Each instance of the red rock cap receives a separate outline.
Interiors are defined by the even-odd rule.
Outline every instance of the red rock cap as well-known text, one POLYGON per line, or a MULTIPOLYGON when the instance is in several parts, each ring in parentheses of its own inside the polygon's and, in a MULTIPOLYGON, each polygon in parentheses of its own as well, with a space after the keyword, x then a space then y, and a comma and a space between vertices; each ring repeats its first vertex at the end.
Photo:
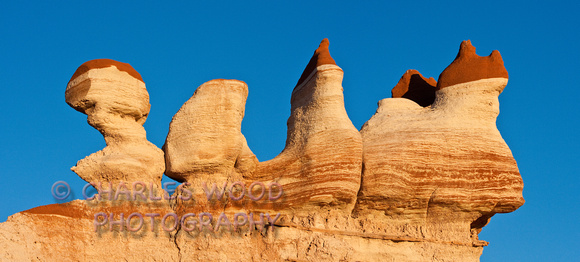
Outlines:
POLYGON ((91 60, 86 62, 79 66, 69 81, 69 82, 75 79, 75 78, 92 69, 104 68, 114 66, 120 71, 126 72, 130 75, 142 82, 144 82, 141 76, 130 64, 117 61, 110 59, 97 59, 91 60))
POLYGON ((407 70, 401 78, 397 84, 391 91, 393 98, 406 98, 411 100, 424 107, 431 105, 435 99, 435 94, 437 82, 433 77, 427 79, 420 74, 417 70, 407 70))
POLYGON ((489 56, 483 57, 476 54, 475 49, 471 44, 470 40, 461 42, 459 53, 453 62, 441 73, 437 84, 437 88, 440 89, 457 84, 489 78, 500 78, 498 77, 508 78, 508 73, 504 66, 502 58, 498 50, 494 50, 489 56))
POLYGON ((327 64, 331 64, 336 65, 335 61, 331 56, 329 52, 329 42, 327 38, 326 38, 321 41, 319 47, 315 51, 312 57, 303 72, 296 86, 300 85, 304 81, 305 81, 308 76, 319 66, 327 64))

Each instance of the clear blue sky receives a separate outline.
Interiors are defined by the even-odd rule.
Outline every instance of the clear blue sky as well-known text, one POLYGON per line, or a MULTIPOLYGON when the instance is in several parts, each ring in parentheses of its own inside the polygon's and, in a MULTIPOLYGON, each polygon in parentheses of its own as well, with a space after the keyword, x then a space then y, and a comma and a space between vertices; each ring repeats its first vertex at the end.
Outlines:
POLYGON ((323 38, 329 38, 331 55, 345 72, 344 89, 347 113, 358 128, 375 113, 377 101, 390 96, 390 90, 407 69, 418 69, 425 77, 436 77, 454 58, 462 40, 470 39, 480 55, 487 55, 494 49, 500 50, 510 77, 508 85, 500 97, 501 113, 497 121, 499 129, 515 156, 525 183, 524 194, 527 203, 514 213, 495 215, 479 237, 491 243, 484 251, 481 261, 570 261, 580 258, 578 221, 579 157, 579 79, 580 5, 577 1, 542 3, 538 1, 498 2, 480 1, 473 5, 460 0, 453 3, 409 1, 403 4, 390 4, 367 1, 360 3, 333 1, 316 4, 307 1, 282 4, 269 1, 247 4, 241 1, 197 4, 160 4, 155 1, 145 1, 126 4, 116 1, 2 1, 0 5, 0 170, 1 222, 14 213, 40 205, 56 203, 49 190, 56 180, 65 180, 70 184, 78 199, 84 182, 68 169, 79 160, 105 146, 102 136, 86 123, 86 116, 70 108, 64 101, 64 90, 69 79, 79 65, 90 59, 109 58, 131 64, 143 77, 150 95, 151 111, 145 126, 150 141, 162 147, 171 118, 200 84, 215 78, 239 79, 247 82, 250 91, 242 130, 251 148, 261 161, 274 158, 284 147, 291 91, 313 52, 323 38))

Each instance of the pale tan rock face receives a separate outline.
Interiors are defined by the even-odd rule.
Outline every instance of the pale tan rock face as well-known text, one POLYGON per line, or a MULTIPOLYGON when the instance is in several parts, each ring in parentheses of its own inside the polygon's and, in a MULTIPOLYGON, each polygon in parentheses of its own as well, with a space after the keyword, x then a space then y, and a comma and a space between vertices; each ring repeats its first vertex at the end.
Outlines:
POLYGON ((196 185, 204 181, 231 182, 242 181, 249 185, 254 181, 268 182, 275 181, 282 185, 284 192, 283 203, 278 205, 276 209, 292 209, 296 211, 313 207, 334 206, 348 213, 352 210, 359 187, 362 164, 362 141, 359 133, 348 117, 344 107, 344 100, 342 86, 343 70, 335 65, 328 51, 328 40, 325 39, 316 51, 297 85, 292 92, 291 103, 291 114, 288 120, 288 131, 285 149, 274 159, 260 163, 249 148, 241 131, 241 126, 248 89, 244 82, 233 80, 213 80, 200 86, 174 117, 170 125, 170 130, 164 147, 166 154, 167 175, 181 181, 186 181, 196 185))
POLYGON ((331 64, 326 64, 317 67, 303 83, 296 86, 292 94, 291 103, 291 115, 288 121, 288 132, 285 150, 274 159, 259 164, 257 172, 251 176, 255 179, 275 179, 284 186, 286 205, 300 209, 300 205, 317 206, 334 206, 348 212, 352 210, 360 182, 360 176, 362 168, 362 141, 359 133, 348 117, 344 107, 344 101, 341 87, 343 72, 338 66, 331 64))
POLYGON ((173 118, 164 147, 165 155, 147 141, 142 125, 149 110, 148 96, 140 75, 127 64, 98 61, 82 65, 66 88, 67 103, 88 115, 89 123, 104 135, 108 147, 79 162, 74 171, 87 181, 112 181, 114 186, 120 181, 159 181, 165 162, 167 175, 184 183, 173 200, 121 201, 79 201, 39 207, 16 214, 0 225, 0 261, 42 260, 103 261, 310 261, 478 261, 486 242, 478 240, 478 234, 496 213, 512 212, 524 203, 522 196, 523 183, 511 152, 498 131, 495 122, 499 112, 498 97, 507 83, 507 73, 497 50, 488 57, 479 57, 469 42, 464 42, 456 59, 441 75, 439 81, 424 78, 415 70, 407 71, 392 92, 394 98, 379 100, 377 112, 359 131, 353 126, 344 108, 342 85, 343 72, 330 55, 326 38, 317 49, 293 91, 285 150, 273 159, 259 163, 240 130, 249 89, 245 83, 237 80, 212 80, 200 86, 173 118), (223 199, 207 200, 202 184, 217 184, 218 189, 236 182, 255 196, 259 190, 247 189, 251 183, 278 183, 283 193, 279 199, 253 200, 231 198, 240 195, 239 188, 226 190, 223 199), (160 214, 151 225, 145 216, 143 228, 132 233, 129 229, 137 227, 135 218, 125 226, 95 225, 106 221, 93 219, 100 212, 114 215, 112 221, 119 221, 119 214, 160 214), (160 218, 173 213, 180 222, 175 229, 165 230, 160 218), (247 214, 252 224, 237 225, 241 214, 247 214), (212 214, 211 229, 203 226, 206 214, 212 214), (266 229, 260 225, 261 212, 266 229))
POLYGON ((398 98, 389 98, 380 101, 376 114, 361 129, 364 143, 364 170, 356 211, 361 216, 374 214, 375 219, 371 224, 388 225, 387 233, 399 226, 412 228, 407 232, 410 236, 471 243, 470 236, 477 245, 476 235, 469 234, 471 229, 479 231, 495 213, 512 212, 524 203, 522 196, 523 185, 515 160, 494 124, 498 109, 497 97, 507 82, 506 78, 491 78, 450 86, 437 92, 437 99, 431 107, 424 108, 409 100, 398 98))
POLYGON ((173 118, 164 148, 166 155, 166 175, 179 181, 187 181, 192 183, 197 180, 204 181, 222 176, 229 177, 234 181, 239 181, 243 172, 253 171, 257 160, 248 148, 244 137, 241 132, 241 123, 244 115, 245 105, 248 94, 248 87, 244 82, 236 80, 220 80, 210 81, 198 87, 194 94, 182 107, 173 118), (248 155, 251 159, 240 159, 240 155, 248 155), (249 163, 250 167, 246 167, 249 163))
POLYGON ((119 214, 125 211, 125 218, 134 211, 145 210, 152 212, 165 213, 170 210, 166 205, 146 206, 115 206, 108 203, 102 203, 97 207, 87 204, 82 200, 76 200, 65 204, 58 204, 39 207, 16 214, 0 225, 0 260, 5 261, 179 261, 178 250, 173 242, 169 242, 169 233, 162 230, 158 224, 154 226, 155 231, 151 233, 149 224, 146 219, 142 230, 135 232, 128 231, 126 228, 120 233, 118 224, 114 226, 112 232, 105 228, 95 232, 94 215, 101 211, 108 213, 113 211, 115 220, 119 220, 119 214))
POLYGON ((140 76, 130 65, 108 59, 90 60, 79 67, 67 85, 65 96, 67 104, 79 111, 87 115, 87 122, 103 135, 107 146, 102 150, 92 154, 81 160, 71 169, 87 182, 98 182, 137 181, 159 184, 165 167, 163 152, 146 139, 146 133, 143 127, 150 109, 149 96, 144 83, 140 76))
MULTIPOLYGON (((487 245, 476 236, 494 214, 512 212, 524 203, 522 195, 523 183, 513 156, 496 127, 495 121, 499 113, 498 97, 508 82, 507 77, 495 77, 496 73, 504 71, 503 62, 490 70, 489 64, 485 64, 486 71, 474 73, 479 68, 465 66, 466 61, 480 61, 478 57, 469 42, 464 42, 456 59, 442 76, 450 75, 455 82, 464 70, 469 70, 468 74, 489 77, 455 84, 436 91, 434 104, 425 108, 410 100, 399 98, 389 98, 381 100, 376 113, 361 129, 364 146, 364 168, 355 214, 362 216, 372 216, 376 219, 369 222, 369 227, 374 229, 384 225, 388 225, 379 230, 388 233, 395 232, 405 226, 408 236, 457 242, 471 242, 475 245, 487 245)), ((440 82, 451 82, 444 78, 440 82)))

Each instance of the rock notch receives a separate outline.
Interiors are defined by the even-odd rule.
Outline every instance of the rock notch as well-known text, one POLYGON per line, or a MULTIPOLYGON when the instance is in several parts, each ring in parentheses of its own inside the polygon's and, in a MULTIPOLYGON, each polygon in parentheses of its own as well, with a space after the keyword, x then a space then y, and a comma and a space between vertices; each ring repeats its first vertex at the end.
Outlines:
POLYGON ((424 107, 431 105, 435 99, 435 94, 437 82, 433 77, 427 79, 420 74, 417 70, 408 70, 401 78, 395 87, 391 90, 392 98, 406 98, 411 100, 424 107))

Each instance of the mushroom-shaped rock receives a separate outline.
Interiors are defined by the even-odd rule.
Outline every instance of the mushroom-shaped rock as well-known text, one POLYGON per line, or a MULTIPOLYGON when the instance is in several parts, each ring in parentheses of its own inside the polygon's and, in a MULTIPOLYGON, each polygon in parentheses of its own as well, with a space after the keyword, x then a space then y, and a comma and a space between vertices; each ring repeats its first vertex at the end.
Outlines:
POLYGON ((99 59, 89 61, 81 65, 72 76, 65 91, 65 97, 67 104, 88 116, 87 121, 104 136, 107 146, 102 150, 92 154, 81 160, 71 169, 87 182, 112 182, 116 183, 122 181, 152 183, 159 185, 165 168, 163 151, 158 148, 147 140, 145 130, 142 126, 146 119, 150 109, 149 96, 141 76, 128 64, 108 59, 99 59))
MULTIPOLYGON (((201 85, 173 118, 164 148, 169 176, 184 182, 171 201, 147 202, 128 201, 123 203, 75 201, 36 208, 13 215, 0 226, 0 261, 47 260, 85 261, 93 259, 95 254, 106 254, 106 261, 130 260, 239 261, 478 261, 486 242, 478 240, 478 233, 494 214, 513 211, 523 204, 522 192, 523 184, 515 161, 495 125, 499 107, 498 96, 507 82, 507 75, 488 72, 501 72, 503 65, 476 57, 468 42, 463 44, 458 58, 442 75, 443 87, 434 92, 435 80, 423 78, 417 71, 408 71, 393 90, 393 97, 379 101, 377 111, 359 133, 349 120, 344 107, 342 88, 343 71, 335 64, 328 51, 328 41, 324 40, 314 54, 292 93, 286 147, 278 156, 269 161, 259 162, 248 147, 240 128, 248 90, 245 83, 235 80, 213 80, 201 85), (91 252, 46 252, 46 250, 79 250, 89 246, 91 252), (210 190, 206 190, 190 183, 208 182, 210 190), (214 201, 205 201, 206 193, 211 197, 214 201)), ((110 60, 96 60, 84 64, 73 77, 66 92, 67 102, 76 109, 87 114, 89 122, 105 136, 107 147, 79 162, 74 171, 86 180, 139 179, 160 178, 164 159, 159 150, 146 141, 142 125, 149 109, 146 89, 138 74, 130 66, 110 60)))

